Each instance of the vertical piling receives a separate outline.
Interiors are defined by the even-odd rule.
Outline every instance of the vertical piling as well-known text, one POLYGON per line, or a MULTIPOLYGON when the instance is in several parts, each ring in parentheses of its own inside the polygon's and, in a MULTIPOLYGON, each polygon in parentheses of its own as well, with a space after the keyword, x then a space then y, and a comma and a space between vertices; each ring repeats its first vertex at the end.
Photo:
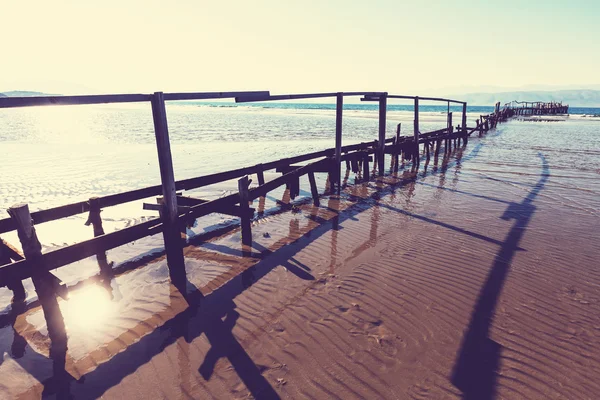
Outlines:
POLYGON ((336 125, 335 148, 335 179, 337 187, 337 194, 339 195, 341 191, 341 153, 342 143, 343 101, 343 94, 341 93, 337 93, 336 100, 336 125))
POLYGON ((415 96, 414 103, 414 146, 413 165, 418 165, 420 161, 419 157, 419 98, 415 96))
POLYGON ((313 204, 318 207, 320 204, 319 199, 319 195, 316 183, 315 176, 313 171, 310 171, 307 173, 310 185, 311 193, 313 200, 313 204))
POLYGON ((249 186, 251 182, 247 175, 238 180, 238 186, 240 201, 240 212, 241 226, 242 244, 248 246, 252 246, 251 219, 251 211, 249 205, 249 186))
POLYGON ((162 92, 155 92, 151 100, 154 125, 163 195, 165 206, 162 216, 163 228, 163 234, 167 259, 171 281, 177 286, 183 284, 186 279, 185 265, 180 231, 178 225, 178 210, 174 175, 170 145, 164 96, 162 92))
POLYGON ((39 242, 27 204, 15 204, 7 210, 10 216, 14 221, 17 227, 18 236, 22 246, 24 257, 31 263, 32 269, 32 280, 39 299, 48 328, 48 332, 51 342, 51 355, 61 353, 65 351, 67 346, 67 337, 63 317, 57 300, 58 288, 56 279, 45 267, 42 255, 40 242, 39 242))
POLYGON ((384 172, 385 148, 386 124, 387 100, 387 93, 382 93, 379 99, 379 132, 377 153, 378 171, 378 176, 383 176, 384 172))

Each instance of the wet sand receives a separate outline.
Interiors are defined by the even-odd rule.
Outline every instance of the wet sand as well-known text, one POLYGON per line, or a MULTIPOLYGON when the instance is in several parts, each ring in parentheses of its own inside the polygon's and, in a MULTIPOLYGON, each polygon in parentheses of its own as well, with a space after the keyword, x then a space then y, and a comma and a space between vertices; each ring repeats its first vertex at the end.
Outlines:
POLYGON ((95 315, 80 323, 91 307, 64 312, 70 336, 65 375, 48 357, 48 345, 41 311, 36 307, 15 318, 13 338, 4 328, 0 344, 8 343, 0 369, 0 397, 17 398, 61 397, 69 393, 76 398, 279 398, 548 398, 593 399, 600 390, 600 266, 598 170, 580 170, 575 180, 562 166, 553 167, 553 152, 541 150, 517 161, 505 158, 491 134, 486 148, 475 140, 445 162, 431 163, 417 175, 407 170, 367 184, 349 185, 340 197, 325 197, 318 208, 308 204, 257 220, 253 226, 254 245, 250 252, 241 247, 239 230, 187 247, 188 296, 169 284, 165 260, 161 256, 112 280, 111 286, 92 283, 75 292, 70 303, 94 304, 95 315))

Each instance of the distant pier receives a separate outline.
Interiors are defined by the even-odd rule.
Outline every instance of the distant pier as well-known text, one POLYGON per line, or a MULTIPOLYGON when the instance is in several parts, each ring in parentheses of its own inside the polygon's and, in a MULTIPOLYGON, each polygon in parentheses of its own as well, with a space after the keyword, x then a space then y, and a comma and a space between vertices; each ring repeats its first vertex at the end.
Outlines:
POLYGON ((546 115, 567 114, 569 106, 567 105, 563 105, 562 102, 525 102, 513 101, 504 105, 506 109, 510 109, 512 115, 546 115))

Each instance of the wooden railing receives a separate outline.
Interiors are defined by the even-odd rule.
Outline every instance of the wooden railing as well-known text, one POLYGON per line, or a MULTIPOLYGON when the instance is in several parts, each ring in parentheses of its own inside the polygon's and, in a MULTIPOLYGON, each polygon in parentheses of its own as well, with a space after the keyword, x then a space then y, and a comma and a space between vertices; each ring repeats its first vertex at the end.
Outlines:
POLYGON ((17 294, 22 288, 22 280, 33 276, 36 292, 53 293, 54 300, 40 299, 44 312, 55 316, 61 312, 56 307, 54 295, 59 293, 61 286, 49 271, 95 255, 106 262, 106 251, 144 237, 160 233, 164 236, 167 259, 171 280, 179 286, 186 276, 183 260, 183 241, 181 235, 183 225, 189 221, 211 213, 224 213, 237 216, 241 219, 243 245, 251 245, 251 221, 254 214, 248 203, 283 185, 288 185, 293 196, 299 193, 299 178, 307 174, 314 204, 319 206, 319 197, 314 176, 317 172, 328 172, 333 193, 341 190, 341 163, 345 162, 356 172, 361 171, 364 179, 369 179, 369 161, 376 161, 377 173, 383 175, 385 154, 392 154, 397 159, 399 155, 413 161, 413 165, 418 166, 420 157, 419 145, 423 144, 428 160, 434 143, 436 158, 442 142, 446 151, 461 144, 466 145, 469 134, 466 125, 466 103, 449 99, 396 95, 391 95, 385 92, 349 92, 279 95, 272 95, 267 91, 246 92, 172 93, 38 97, 16 98, 0 98, 0 108, 8 108, 51 105, 71 105, 138 102, 151 102, 161 177, 161 185, 132 190, 127 192, 94 198, 31 213, 22 205, 11 207, 11 218, 0 219, 0 233, 18 230, 23 249, 39 247, 32 223, 39 224, 89 212, 88 220, 94 227, 94 237, 90 239, 42 254, 36 251, 24 256, 0 241, 0 260, 14 260, 0 267, 0 286, 8 286, 17 294), (336 97, 335 147, 319 151, 213 174, 175 181, 173 171, 166 115, 165 101, 233 98, 239 102, 287 100, 336 97), (342 133, 343 97, 362 96, 362 101, 379 101, 379 132, 377 141, 342 146, 342 133), (150 220, 113 232, 105 234, 101 228, 100 209, 151 197, 162 195, 162 204, 145 204, 144 208, 160 210, 160 218, 150 220), (462 123, 456 132, 452 125, 452 113, 448 112, 447 128, 425 133, 419 132, 419 100, 437 101, 463 104, 462 123), (413 136, 400 136, 400 124, 395 137, 385 138, 387 99, 414 99, 415 115, 413 136), (239 192, 211 201, 182 196, 179 192, 202 187, 238 178, 239 192), (274 169, 283 175, 265 183, 263 172, 274 169), (249 188, 249 175, 257 175, 258 187, 249 188))

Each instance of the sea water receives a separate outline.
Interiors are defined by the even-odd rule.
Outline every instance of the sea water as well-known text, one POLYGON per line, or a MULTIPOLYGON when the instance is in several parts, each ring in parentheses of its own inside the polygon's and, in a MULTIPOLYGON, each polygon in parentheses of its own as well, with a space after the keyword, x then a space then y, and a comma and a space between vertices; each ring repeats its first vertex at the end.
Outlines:
MULTIPOLYGON (((15 203, 28 202, 31 212, 89 199, 160 184, 160 178, 150 104, 127 104, 129 105, 59 106, 0 110, 0 145, 3 153, 0 168, 0 218, 8 217, 4 210, 15 203)), ((261 103, 240 104, 219 102, 169 102, 167 109, 175 178, 179 180, 252 165, 334 147, 335 127, 335 104, 261 103)), ((489 148, 503 162, 486 163, 484 157, 475 158, 470 162, 482 164, 482 172, 491 170, 509 175, 519 168, 519 160, 538 151, 550 154, 554 169, 564 169, 565 173, 600 178, 600 109, 572 109, 570 116, 553 116, 516 120, 501 126, 509 133, 496 139, 503 145, 489 148)), ((84 225, 88 215, 80 215, 36 226, 44 253, 92 237, 92 228, 84 225)), ((343 145, 375 140, 378 135, 378 110, 376 104, 344 104, 343 145)), ((156 202, 153 198, 108 208, 102 211, 105 232, 111 232, 157 216, 155 211, 142 210, 143 202, 156 202)), ((420 109, 420 131, 425 132, 446 127, 448 109, 454 113, 454 126, 460 124, 462 108, 423 104, 420 109)), ((147 253, 160 250, 163 246, 161 234, 110 251, 109 258, 118 264, 147 253)), ((413 110, 411 105, 389 104, 385 136, 392 137, 401 123, 401 135, 413 135, 413 110)), ((64 281, 71 284, 97 273, 97 261, 92 257, 54 272, 64 281)), ((237 182, 232 180, 185 193, 206 200, 237 192, 237 182)), ((191 237, 213 228, 237 222, 237 218, 218 214, 202 217, 188 233, 191 237)), ((473 126, 480 115, 492 112, 494 107, 468 107, 468 126, 473 126)), ((282 187, 267 196, 266 209, 274 209, 283 192, 282 187)), ((0 311, 9 305, 11 294, 6 288, 0 288, 0 311)), ((10 243, 19 244, 15 232, 1 235, 10 243)), ((302 181, 301 196, 310 196, 307 183, 302 181)), ((24 282, 32 297, 35 293, 29 280, 24 282)), ((266 180, 279 176, 274 171, 266 174, 266 180)), ((319 185, 323 188, 325 176, 319 176, 319 185)), ((587 208, 597 212, 594 205, 588 203, 587 208)), ((594 180, 580 180, 582 186, 594 180)))

